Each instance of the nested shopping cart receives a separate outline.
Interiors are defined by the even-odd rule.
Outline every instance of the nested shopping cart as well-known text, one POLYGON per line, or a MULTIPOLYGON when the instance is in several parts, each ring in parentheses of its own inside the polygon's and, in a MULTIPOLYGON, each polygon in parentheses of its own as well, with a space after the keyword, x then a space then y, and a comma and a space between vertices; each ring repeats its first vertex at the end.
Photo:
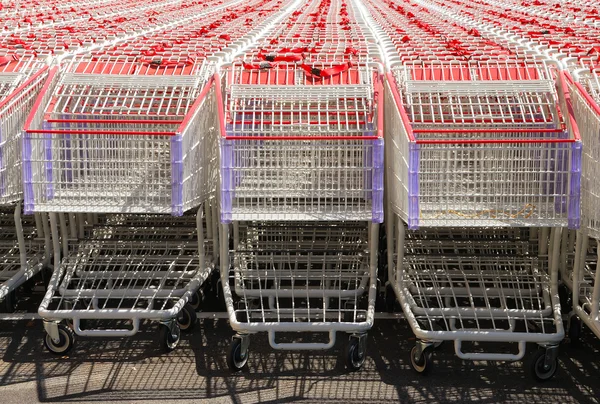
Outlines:
POLYGON ((567 84, 570 90, 574 113, 580 129, 583 144, 582 173, 581 187, 582 193, 582 224, 577 236, 573 266, 565 267, 562 274, 562 281, 572 292, 572 299, 573 311, 570 317, 568 332, 571 341, 576 342, 580 338, 582 322, 590 328, 594 334, 600 338, 600 274, 597 261, 597 245, 600 238, 600 219, 598 215, 598 191, 600 184, 597 174, 597 170, 600 159, 599 141, 598 136, 600 128, 600 108, 598 102, 600 98, 600 70, 589 67, 574 72, 573 77, 569 73, 565 74, 567 84))
POLYGON ((216 191, 218 124, 214 80, 202 83, 197 75, 199 66, 185 59, 162 60, 155 64, 119 57, 88 57, 72 61, 63 68, 52 68, 25 126, 23 159, 25 167, 25 210, 29 212, 49 212, 55 255, 55 268, 45 297, 39 308, 47 333, 45 344, 50 351, 60 354, 68 352, 74 344, 74 333, 84 336, 123 336, 135 334, 142 320, 160 321, 160 345, 167 351, 174 349, 180 339, 180 328, 189 327, 191 311, 183 309, 210 274, 216 257, 211 242, 216 242, 210 218, 216 216, 216 211, 203 220, 203 205, 212 213, 216 191), (180 216, 198 208, 198 213, 190 219, 194 226, 185 226, 169 238, 170 230, 158 239, 155 235, 159 229, 176 227, 175 223, 165 222, 150 230, 134 221, 130 229, 112 228, 99 233, 85 229, 85 224, 103 223, 107 214, 142 216, 167 214, 180 216), (149 231, 151 235, 146 240, 139 237, 149 231), (81 320, 97 320, 98 324, 88 321, 82 327, 81 320))
POLYGON ((539 380, 549 379, 556 372, 558 344, 564 337, 557 286, 561 231, 563 227, 579 227, 579 186, 581 167, 581 143, 564 83, 543 63, 506 62, 406 64, 394 67, 388 75, 386 106, 387 179, 389 219, 386 223, 389 263, 389 281, 418 340, 410 355, 412 368, 424 374, 431 368, 431 349, 443 340, 453 340, 458 357, 469 360, 519 360, 524 357, 526 343, 536 343, 542 347, 533 357, 532 373, 539 380), (551 235, 549 267, 546 272, 531 254, 468 254, 468 249, 454 255, 422 256, 405 253, 405 227, 407 223, 409 233, 420 228, 459 227, 549 227, 551 235), (465 352, 464 342, 501 342, 518 344, 518 352, 465 352))
POLYGON ((28 112, 32 107, 37 96, 41 90, 48 73, 48 67, 45 61, 31 57, 20 57, 12 54, 0 55, 0 223, 0 255, 2 259, 0 266, 0 299, 3 311, 11 312, 16 302, 16 290, 50 263, 49 249, 44 247, 49 244, 47 215, 36 215, 32 218, 22 218, 22 206, 23 194, 21 148, 22 136, 21 132, 28 112))
POLYGON ((267 70, 248 62, 237 62, 223 68, 224 95, 219 113, 221 122, 220 166, 221 172, 221 278, 230 324, 236 332, 228 359, 229 367, 235 371, 245 366, 248 359, 249 334, 267 331, 270 345, 275 349, 328 349, 334 345, 337 331, 350 334, 347 356, 349 369, 358 370, 365 361, 366 331, 373 325, 377 273, 378 227, 383 218, 383 152, 381 99, 382 95, 381 68, 374 63, 315 62, 311 64, 280 62, 267 70), (289 341, 289 333, 309 333, 314 339, 289 341), (229 230, 233 222, 233 251, 229 251, 229 230), (326 340, 315 335, 329 334, 326 340))

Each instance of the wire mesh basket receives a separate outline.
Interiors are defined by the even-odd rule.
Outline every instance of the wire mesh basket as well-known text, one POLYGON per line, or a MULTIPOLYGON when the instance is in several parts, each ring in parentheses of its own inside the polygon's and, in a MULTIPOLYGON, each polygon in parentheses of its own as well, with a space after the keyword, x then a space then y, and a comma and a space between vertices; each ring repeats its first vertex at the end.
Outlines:
POLYGON ((234 220, 365 220, 382 221, 383 187, 383 143, 379 103, 382 89, 377 65, 357 64, 315 63, 311 65, 282 63, 271 69, 255 68, 243 62, 234 64, 224 71, 225 81, 224 115, 221 142, 221 218, 224 223, 234 220))
POLYGON ((579 224, 579 184, 581 169, 581 143, 578 131, 561 82, 546 65, 505 62, 473 63, 457 62, 453 63, 409 64, 395 68, 389 75, 386 108, 386 128, 390 194, 393 208, 413 229, 423 226, 540 226, 577 228, 579 224))
POLYGON ((196 74, 199 66, 186 60, 163 61, 159 64, 140 62, 130 58, 102 57, 72 61, 64 70, 53 69, 26 125, 24 144, 25 184, 25 208, 27 212, 40 211, 114 213, 168 213, 178 216, 214 195, 216 184, 215 158, 217 117, 213 82, 201 83, 196 74))

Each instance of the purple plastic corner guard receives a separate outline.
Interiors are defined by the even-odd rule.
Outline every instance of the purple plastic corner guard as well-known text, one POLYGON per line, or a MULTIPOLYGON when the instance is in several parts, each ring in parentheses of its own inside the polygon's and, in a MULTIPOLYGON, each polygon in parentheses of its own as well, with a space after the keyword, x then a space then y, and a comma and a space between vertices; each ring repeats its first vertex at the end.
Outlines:
POLYGON ((232 195, 234 191, 233 178, 233 152, 234 142, 233 140, 221 139, 221 218, 221 223, 227 224, 232 222, 232 195))
POLYGON ((577 141, 572 143, 571 144, 571 178, 569 194, 568 209, 568 229, 577 229, 580 227, 581 211, 580 203, 581 177, 582 155, 582 141, 577 141))
POLYGON ((171 212, 172 216, 183 216, 183 157, 182 142, 182 137, 179 133, 171 138, 171 169, 172 173, 171 184, 171 212))
POLYGON ((384 140, 382 139, 372 140, 373 165, 372 180, 372 221, 375 223, 382 223, 384 219, 383 198, 384 192, 384 140))
POLYGON ((23 157, 23 171, 24 193, 24 214, 34 214, 34 197, 32 177, 32 161, 31 134, 25 132, 23 138, 22 159, 23 157))
POLYGON ((409 142, 408 171, 408 221, 407 225, 410 230, 415 230, 419 228, 419 214, 420 210, 419 201, 419 175, 420 153, 420 146, 415 142, 409 142))

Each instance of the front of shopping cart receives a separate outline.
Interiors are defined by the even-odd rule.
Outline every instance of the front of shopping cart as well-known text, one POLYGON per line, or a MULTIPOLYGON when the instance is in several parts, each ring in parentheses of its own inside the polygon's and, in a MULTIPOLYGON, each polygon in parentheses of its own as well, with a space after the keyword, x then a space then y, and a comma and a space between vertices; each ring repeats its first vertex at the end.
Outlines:
POLYGON ((45 346, 53 353, 64 354, 72 348, 75 336, 116 337, 135 334, 144 320, 160 322, 160 345, 166 352, 174 349, 179 341, 180 332, 196 314, 187 306, 213 269, 214 249, 207 237, 210 220, 216 213, 203 218, 203 205, 209 205, 216 192, 216 174, 212 152, 216 147, 216 105, 212 80, 202 84, 198 75, 200 66, 183 57, 152 63, 138 58, 118 56, 82 56, 52 68, 25 126, 23 147, 25 204, 26 212, 49 212, 54 250, 55 268, 46 294, 38 310, 47 331, 45 346), (96 231, 84 231, 85 226, 98 226, 88 217, 137 216, 154 215, 153 229, 160 229, 160 215, 183 216, 192 226, 177 226, 175 220, 165 225, 175 235, 172 239, 167 231, 156 237, 139 240, 141 235, 148 232, 147 226, 132 226, 125 231, 112 226, 101 234, 96 231))
POLYGON ((258 332, 268 332, 270 345, 276 349, 310 350, 331 348, 335 344, 337 331, 351 334, 347 352, 350 370, 357 370, 365 363, 366 333, 373 323, 377 268, 378 225, 383 219, 383 188, 382 67, 374 62, 354 62, 346 61, 279 62, 269 68, 245 60, 224 66, 218 81, 222 79, 221 96, 221 141, 220 150, 222 246, 221 265, 222 282, 231 326, 237 333, 228 362, 234 371, 246 365, 249 335, 258 332), (234 251, 229 251, 229 230, 232 222, 234 251), (298 332, 308 337, 297 341, 298 332), (327 335, 325 340, 314 335, 327 335))
POLYGON ((579 184, 581 172, 581 142, 562 74, 543 63, 517 61, 465 62, 403 64, 389 73, 386 118, 386 140, 388 145, 389 213, 399 219, 388 222, 388 259, 397 265, 390 267, 389 279, 418 341, 411 354, 411 362, 417 371, 425 374, 431 367, 431 351, 441 340, 453 341, 458 357, 469 360, 521 360, 524 356, 526 343, 534 342, 544 348, 534 358, 533 375, 540 380, 550 379, 556 370, 556 352, 564 333, 558 295, 558 266, 562 228, 579 227, 579 184), (517 254, 503 252, 500 256, 483 252, 473 254, 449 240, 455 254, 417 254, 404 249, 406 229, 403 220, 411 233, 420 229, 446 227, 495 228, 502 227, 551 228, 548 271, 542 270, 533 251, 517 254), (517 344, 517 350, 510 353, 490 351, 467 351, 465 342, 517 344))

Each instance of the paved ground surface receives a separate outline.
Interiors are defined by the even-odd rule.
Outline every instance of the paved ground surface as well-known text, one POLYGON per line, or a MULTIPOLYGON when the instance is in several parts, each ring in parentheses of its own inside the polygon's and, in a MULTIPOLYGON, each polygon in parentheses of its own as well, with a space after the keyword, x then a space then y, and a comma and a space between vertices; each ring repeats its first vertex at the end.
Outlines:
MULTIPOLYGON (((467 363, 457 359, 450 344, 445 344, 435 353, 432 373, 425 378, 413 373, 408 363, 408 353, 415 341, 406 322, 393 320, 380 321, 369 334, 368 359, 362 371, 350 374, 345 371, 343 358, 344 338, 340 337, 335 349, 320 353, 276 352, 269 347, 265 336, 255 336, 251 342, 251 355, 248 371, 235 375, 228 371, 225 359, 232 333, 225 320, 204 320, 192 333, 184 336, 180 347, 168 356, 157 353, 157 328, 149 324, 133 338, 119 340, 79 338, 74 349, 68 357, 57 357, 47 354, 42 344, 43 330, 40 321, 0 322, 0 404, 44 402, 179 402, 293 402, 305 400, 313 402, 380 402, 394 400, 409 403, 473 402, 484 403, 509 402, 538 403, 600 403, 600 342, 587 332, 580 347, 563 346, 559 357, 560 367, 554 380, 543 384, 535 383, 529 375, 529 363, 467 363)), ((533 344, 528 355, 536 348, 533 344)))

